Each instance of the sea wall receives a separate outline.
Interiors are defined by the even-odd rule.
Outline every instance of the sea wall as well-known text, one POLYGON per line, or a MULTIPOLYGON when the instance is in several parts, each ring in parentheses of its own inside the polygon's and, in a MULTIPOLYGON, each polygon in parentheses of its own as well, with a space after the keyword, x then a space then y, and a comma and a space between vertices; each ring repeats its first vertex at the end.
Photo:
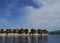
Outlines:
POLYGON ((33 36, 31 35, 38 36, 48 36, 48 34, 24 34, 12 33, 7 34, 5 33, 1 34, 0 32, 0 36, 33 36))

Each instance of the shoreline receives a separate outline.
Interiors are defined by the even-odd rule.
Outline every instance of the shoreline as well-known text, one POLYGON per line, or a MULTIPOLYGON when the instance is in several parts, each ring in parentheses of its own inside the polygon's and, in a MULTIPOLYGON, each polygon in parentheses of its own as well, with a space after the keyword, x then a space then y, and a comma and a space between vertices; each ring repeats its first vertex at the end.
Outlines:
POLYGON ((0 36, 48 36, 48 34, 22 34, 12 33, 8 33, 10 34, 2 33, 4 34, 0 34, 0 36))

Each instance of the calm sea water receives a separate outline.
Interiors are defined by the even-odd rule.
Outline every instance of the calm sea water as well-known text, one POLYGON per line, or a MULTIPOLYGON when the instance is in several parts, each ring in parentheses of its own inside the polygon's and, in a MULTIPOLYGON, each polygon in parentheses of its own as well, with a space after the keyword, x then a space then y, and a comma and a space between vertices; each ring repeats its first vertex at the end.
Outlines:
POLYGON ((18 36, 17 38, 16 36, 8 37, 9 36, 4 37, 0 36, 0 43, 60 43, 60 35, 50 35, 48 36, 26 36, 22 37, 24 36, 20 37, 18 36))

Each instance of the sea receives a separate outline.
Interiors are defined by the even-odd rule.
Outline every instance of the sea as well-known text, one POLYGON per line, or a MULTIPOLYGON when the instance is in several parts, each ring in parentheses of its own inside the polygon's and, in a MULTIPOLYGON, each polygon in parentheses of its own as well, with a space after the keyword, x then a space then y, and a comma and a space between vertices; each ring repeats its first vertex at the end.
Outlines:
POLYGON ((0 36, 0 43, 60 43, 60 35, 50 35, 48 36, 0 36))

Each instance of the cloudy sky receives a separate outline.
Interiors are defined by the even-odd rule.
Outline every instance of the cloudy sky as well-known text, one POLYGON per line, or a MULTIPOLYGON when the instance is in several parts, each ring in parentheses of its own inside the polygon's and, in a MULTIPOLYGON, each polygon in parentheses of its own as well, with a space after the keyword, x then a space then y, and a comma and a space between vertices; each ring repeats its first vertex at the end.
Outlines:
POLYGON ((60 0, 0 0, 0 28, 23 28, 21 27, 28 28, 34 28, 37 29, 35 28, 40 29, 46 29, 50 31, 51 30, 56 30, 60 29, 60 0))

